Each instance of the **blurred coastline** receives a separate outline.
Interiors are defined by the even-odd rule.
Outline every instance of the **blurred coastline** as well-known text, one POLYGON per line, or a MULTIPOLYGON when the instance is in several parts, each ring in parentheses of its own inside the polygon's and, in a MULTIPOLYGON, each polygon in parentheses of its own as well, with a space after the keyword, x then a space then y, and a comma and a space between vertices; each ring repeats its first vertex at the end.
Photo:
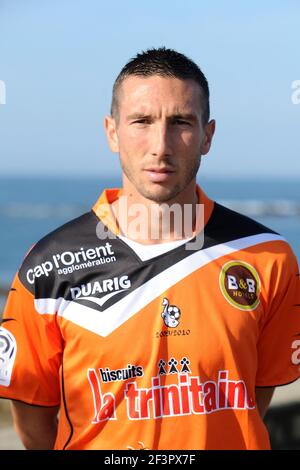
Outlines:
POLYGON ((6 295, 7 297, 9 287, 7 286, 0 286, 0 297, 6 298, 6 295))

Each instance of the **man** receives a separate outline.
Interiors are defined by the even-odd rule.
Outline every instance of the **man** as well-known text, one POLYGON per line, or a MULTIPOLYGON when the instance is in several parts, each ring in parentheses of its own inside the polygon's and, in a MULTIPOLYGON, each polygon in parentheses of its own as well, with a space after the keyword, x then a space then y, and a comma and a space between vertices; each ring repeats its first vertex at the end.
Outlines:
POLYGON ((209 152, 216 124, 209 118, 209 91, 206 79, 195 63, 175 51, 163 48, 150 50, 138 55, 123 68, 114 85, 111 116, 105 118, 105 127, 111 150, 119 154, 123 175, 123 190, 105 190, 90 212, 66 224, 45 237, 32 248, 15 278, 5 310, 2 331, 0 396, 13 399, 12 410, 17 431, 28 449, 269 449, 269 438, 262 420, 275 388, 299 378, 297 339, 300 329, 299 272, 295 258, 285 239, 271 230, 210 200, 196 184, 196 176, 202 156, 209 152), (174 206, 174 214, 170 218, 169 231, 164 230, 165 214, 174 206), (138 206, 143 214, 138 225, 135 218, 138 206), (185 231, 186 214, 190 214, 190 223, 185 231), (175 210, 183 216, 178 223, 175 210))

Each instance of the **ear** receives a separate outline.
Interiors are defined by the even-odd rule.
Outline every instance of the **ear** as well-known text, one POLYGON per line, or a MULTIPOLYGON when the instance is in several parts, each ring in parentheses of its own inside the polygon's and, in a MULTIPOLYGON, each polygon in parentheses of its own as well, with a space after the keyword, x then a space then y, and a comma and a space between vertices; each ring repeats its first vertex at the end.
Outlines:
POLYGON ((204 155, 208 153, 210 149, 215 130, 215 126, 216 126, 215 120, 210 120, 206 125, 204 130, 205 134, 201 147, 201 155, 204 155))
POLYGON ((104 126, 107 138, 110 148, 113 152, 118 153, 119 151, 119 145, 117 132, 117 128, 116 124, 115 119, 110 116, 105 116, 104 121, 104 126))

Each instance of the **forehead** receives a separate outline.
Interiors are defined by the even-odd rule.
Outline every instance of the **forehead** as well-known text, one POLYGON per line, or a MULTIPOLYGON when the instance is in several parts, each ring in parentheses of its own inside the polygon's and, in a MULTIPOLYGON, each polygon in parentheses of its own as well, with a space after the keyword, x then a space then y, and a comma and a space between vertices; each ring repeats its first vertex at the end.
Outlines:
POLYGON ((201 101, 201 92, 199 84, 192 79, 182 80, 177 78, 154 75, 149 77, 131 76, 127 77, 121 84, 119 96, 119 107, 125 111, 131 111, 148 112, 162 107, 168 109, 172 112, 176 112, 183 111, 187 112, 199 110, 199 105, 201 101))

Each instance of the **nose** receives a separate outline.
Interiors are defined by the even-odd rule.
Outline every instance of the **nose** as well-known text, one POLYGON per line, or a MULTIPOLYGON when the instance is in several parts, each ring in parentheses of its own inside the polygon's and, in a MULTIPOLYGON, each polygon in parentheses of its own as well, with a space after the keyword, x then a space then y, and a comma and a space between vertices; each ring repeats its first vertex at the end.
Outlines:
POLYGON ((170 130, 168 124, 163 122, 157 122, 153 127, 151 138, 151 155, 159 158, 163 158, 172 155, 171 148, 171 139, 170 130))

